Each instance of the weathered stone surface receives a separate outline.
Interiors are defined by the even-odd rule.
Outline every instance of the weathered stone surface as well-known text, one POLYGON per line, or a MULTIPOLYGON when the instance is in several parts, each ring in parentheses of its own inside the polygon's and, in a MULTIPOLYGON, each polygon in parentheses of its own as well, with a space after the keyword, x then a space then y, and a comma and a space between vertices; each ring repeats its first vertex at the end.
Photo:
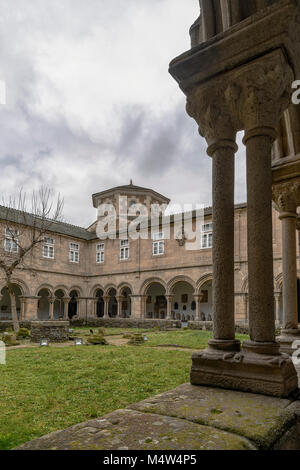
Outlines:
POLYGON ((63 342, 68 341, 69 335, 69 321, 35 321, 31 323, 31 342, 39 343, 41 339, 46 338, 50 340, 50 342, 63 342))
MULTIPOLYGON (((224 430, 247 438, 255 444, 259 449, 268 449, 273 447, 292 427, 296 425, 296 415, 300 409, 300 402, 297 407, 291 400, 264 396, 248 393, 205 387, 197 387, 189 384, 185 384, 175 389, 133 405, 129 408, 144 412, 171 416, 224 430)), ((298 448, 300 448, 300 431, 298 435, 298 448)))
POLYGON ((249 450, 256 448, 246 439, 212 427, 204 426, 186 420, 140 412, 133 410, 127 409, 114 412, 96 420, 74 426, 64 431, 56 432, 30 442, 18 448, 22 450, 127 450, 249 450))

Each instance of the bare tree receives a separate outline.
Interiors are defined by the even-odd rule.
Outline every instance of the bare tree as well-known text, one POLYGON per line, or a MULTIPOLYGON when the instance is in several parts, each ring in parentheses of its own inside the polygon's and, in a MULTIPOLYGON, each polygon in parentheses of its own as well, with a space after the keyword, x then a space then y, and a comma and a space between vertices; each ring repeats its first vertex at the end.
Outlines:
POLYGON ((4 278, 11 304, 11 312, 14 330, 17 334, 19 330, 19 321, 17 311, 17 297, 14 291, 13 277, 16 270, 30 269, 30 254, 32 257, 35 247, 43 243, 46 235, 55 229, 55 225, 62 221, 62 214, 64 202, 59 195, 54 199, 52 190, 46 187, 41 187, 37 192, 33 191, 30 198, 30 203, 29 208, 27 205, 28 199, 21 189, 16 197, 11 197, 0 206, 0 270, 4 274, 4 278))

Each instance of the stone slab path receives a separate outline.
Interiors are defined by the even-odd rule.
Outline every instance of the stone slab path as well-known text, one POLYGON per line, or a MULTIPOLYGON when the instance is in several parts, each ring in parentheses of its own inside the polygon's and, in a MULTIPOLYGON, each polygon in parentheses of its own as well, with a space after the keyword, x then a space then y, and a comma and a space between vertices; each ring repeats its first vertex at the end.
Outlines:
POLYGON ((126 409, 116 411, 97 419, 76 425, 68 429, 56 432, 22 445, 18 449, 43 450, 226 450, 265 449, 300 449, 300 432, 299 428, 300 416, 300 401, 289 399, 282 399, 246 393, 203 387, 195 387, 189 384, 184 384, 178 388, 130 406, 126 409))

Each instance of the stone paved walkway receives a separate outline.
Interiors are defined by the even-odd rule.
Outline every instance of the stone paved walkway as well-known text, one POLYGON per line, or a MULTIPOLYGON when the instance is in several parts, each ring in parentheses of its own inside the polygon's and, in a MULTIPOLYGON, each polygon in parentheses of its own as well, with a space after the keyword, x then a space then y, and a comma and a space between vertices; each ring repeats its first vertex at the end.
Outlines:
POLYGON ((124 410, 119 410, 97 419, 76 425, 66 430, 53 433, 23 445, 18 449, 45 450, 182 450, 227 450, 264 449, 300 449, 300 433, 298 423, 300 419, 300 401, 289 399, 282 399, 246 393, 203 387, 195 387, 189 384, 185 384, 173 390, 130 406, 124 410))

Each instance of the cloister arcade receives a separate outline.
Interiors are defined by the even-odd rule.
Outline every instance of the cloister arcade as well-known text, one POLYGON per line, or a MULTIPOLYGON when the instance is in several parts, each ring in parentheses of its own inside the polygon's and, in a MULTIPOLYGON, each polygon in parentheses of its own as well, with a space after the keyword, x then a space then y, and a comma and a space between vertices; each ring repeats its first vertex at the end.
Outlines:
MULTIPOLYGON (((78 287, 68 288, 64 286, 53 287, 49 285, 41 285, 33 296, 29 295, 30 290, 17 282, 14 285, 16 296, 18 314, 21 319, 33 319, 46 320, 50 319, 57 320, 66 318, 71 319, 83 317, 114 318, 136 318, 136 304, 133 300, 141 303, 141 318, 150 319, 167 319, 180 320, 184 322, 196 320, 201 321, 212 321, 212 274, 206 274, 197 282, 186 276, 178 276, 167 282, 157 278, 149 278, 136 293, 129 283, 122 283, 121 285, 95 286, 87 296, 83 296, 82 289, 78 287)), ((274 281, 276 319, 279 324, 283 322, 282 274, 279 274, 274 281)), ((249 308, 248 295, 248 282, 247 277, 242 284, 239 295, 241 299, 239 321, 247 321, 249 308)), ((6 287, 2 287, 0 301, 0 320, 11 320, 11 312, 10 301, 6 287)), ((300 272, 298 278, 298 295, 300 301, 300 272)))

